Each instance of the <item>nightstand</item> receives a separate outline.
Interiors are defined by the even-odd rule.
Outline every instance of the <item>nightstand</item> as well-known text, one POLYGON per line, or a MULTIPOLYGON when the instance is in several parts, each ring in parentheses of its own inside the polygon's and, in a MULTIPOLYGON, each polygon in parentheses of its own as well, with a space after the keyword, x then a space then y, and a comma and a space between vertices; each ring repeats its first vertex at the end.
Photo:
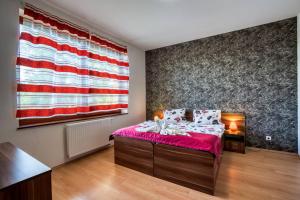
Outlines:
POLYGON ((221 118, 222 123, 225 125, 225 130, 223 138, 224 138, 224 150, 236 152, 241 153, 245 153, 246 139, 246 118, 244 113, 233 113, 227 112, 229 113, 222 113, 221 118))
POLYGON ((243 131, 239 131, 233 132, 229 130, 225 130, 224 135, 224 150, 229 151, 231 151, 241 153, 245 153, 245 132, 243 131))

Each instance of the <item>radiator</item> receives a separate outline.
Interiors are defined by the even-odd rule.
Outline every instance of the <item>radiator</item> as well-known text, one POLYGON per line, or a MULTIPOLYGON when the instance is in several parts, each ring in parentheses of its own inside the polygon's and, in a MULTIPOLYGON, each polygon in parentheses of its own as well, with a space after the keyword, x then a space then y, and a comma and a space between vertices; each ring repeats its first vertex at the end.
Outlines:
POLYGON ((106 118, 104 119, 99 119, 90 121, 86 121, 77 123, 73 123, 65 125, 66 136, 67 146, 67 154, 69 158, 73 158, 88 152, 107 145, 109 144, 109 137, 111 134, 111 128, 112 118, 106 118))

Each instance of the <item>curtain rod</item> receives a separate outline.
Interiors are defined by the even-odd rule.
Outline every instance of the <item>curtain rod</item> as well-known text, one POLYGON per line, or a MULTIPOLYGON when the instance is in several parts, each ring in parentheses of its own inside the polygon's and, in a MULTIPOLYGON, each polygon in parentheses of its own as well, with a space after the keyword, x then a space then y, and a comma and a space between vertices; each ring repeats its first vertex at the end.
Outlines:
MULTIPOLYGON (((71 24, 74 24, 74 26, 77 26, 83 29, 86 29, 89 33, 90 35, 94 35, 115 44, 122 47, 127 48, 127 45, 121 44, 120 43, 106 37, 102 36, 102 34, 98 34, 97 32, 91 31, 89 30, 91 29, 84 27, 86 26, 82 27, 81 26, 76 24, 71 21, 65 19, 58 16, 57 17, 59 18, 65 21, 66 21, 71 24)), ((19 10, 19 14, 20 16, 24 15, 24 9, 26 2, 23 1, 25 0, 19 0, 20 5, 19 10)), ((30 3, 26 3, 32 6, 38 8, 36 9, 40 9, 41 8, 39 8, 35 6, 30 3)), ((43 9, 41 9, 41 10, 45 10, 43 9)), ((87 27, 89 27, 88 24, 87 27)), ((45 12, 47 12, 46 10, 45 12)), ((71 15, 70 17, 72 17, 71 15)))

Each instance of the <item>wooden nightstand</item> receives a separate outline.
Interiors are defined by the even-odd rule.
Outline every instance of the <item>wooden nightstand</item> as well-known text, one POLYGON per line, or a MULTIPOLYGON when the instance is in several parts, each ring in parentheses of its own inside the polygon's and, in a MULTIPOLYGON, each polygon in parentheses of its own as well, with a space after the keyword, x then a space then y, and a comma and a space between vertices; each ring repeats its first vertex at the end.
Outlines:
POLYGON ((230 131, 226 130, 225 129, 224 136, 224 150, 229 151, 231 151, 241 153, 245 153, 245 132, 243 131, 239 131, 234 133, 230 131))
POLYGON ((241 153, 245 153, 246 139, 246 118, 244 114, 242 113, 222 113, 221 119, 225 126, 224 139, 224 150, 236 152, 241 153))

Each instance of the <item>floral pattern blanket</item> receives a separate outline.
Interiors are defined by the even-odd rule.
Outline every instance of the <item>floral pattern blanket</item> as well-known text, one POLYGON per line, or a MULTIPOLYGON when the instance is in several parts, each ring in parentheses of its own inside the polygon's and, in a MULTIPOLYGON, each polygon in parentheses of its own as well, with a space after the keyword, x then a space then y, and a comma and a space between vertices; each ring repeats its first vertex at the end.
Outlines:
POLYGON ((189 132, 190 132, 215 135, 219 137, 221 137, 224 132, 224 124, 206 125, 197 125, 193 122, 185 121, 181 121, 177 123, 168 123, 165 121, 161 120, 156 122, 152 121, 146 121, 142 123, 137 125, 136 131, 143 132, 152 132, 159 133, 163 135, 183 135, 190 136, 189 132))
POLYGON ((161 127, 155 122, 148 121, 137 125, 124 128, 118 130, 113 133, 113 135, 118 136, 127 137, 150 141, 152 142, 171 145, 181 147, 205 151, 209 152, 213 154, 219 159, 221 152, 221 137, 224 131, 224 125, 195 126, 194 122, 190 122, 184 121, 179 123, 173 124, 164 124, 165 127, 161 127), (168 130, 164 132, 161 132, 162 129, 168 130))

